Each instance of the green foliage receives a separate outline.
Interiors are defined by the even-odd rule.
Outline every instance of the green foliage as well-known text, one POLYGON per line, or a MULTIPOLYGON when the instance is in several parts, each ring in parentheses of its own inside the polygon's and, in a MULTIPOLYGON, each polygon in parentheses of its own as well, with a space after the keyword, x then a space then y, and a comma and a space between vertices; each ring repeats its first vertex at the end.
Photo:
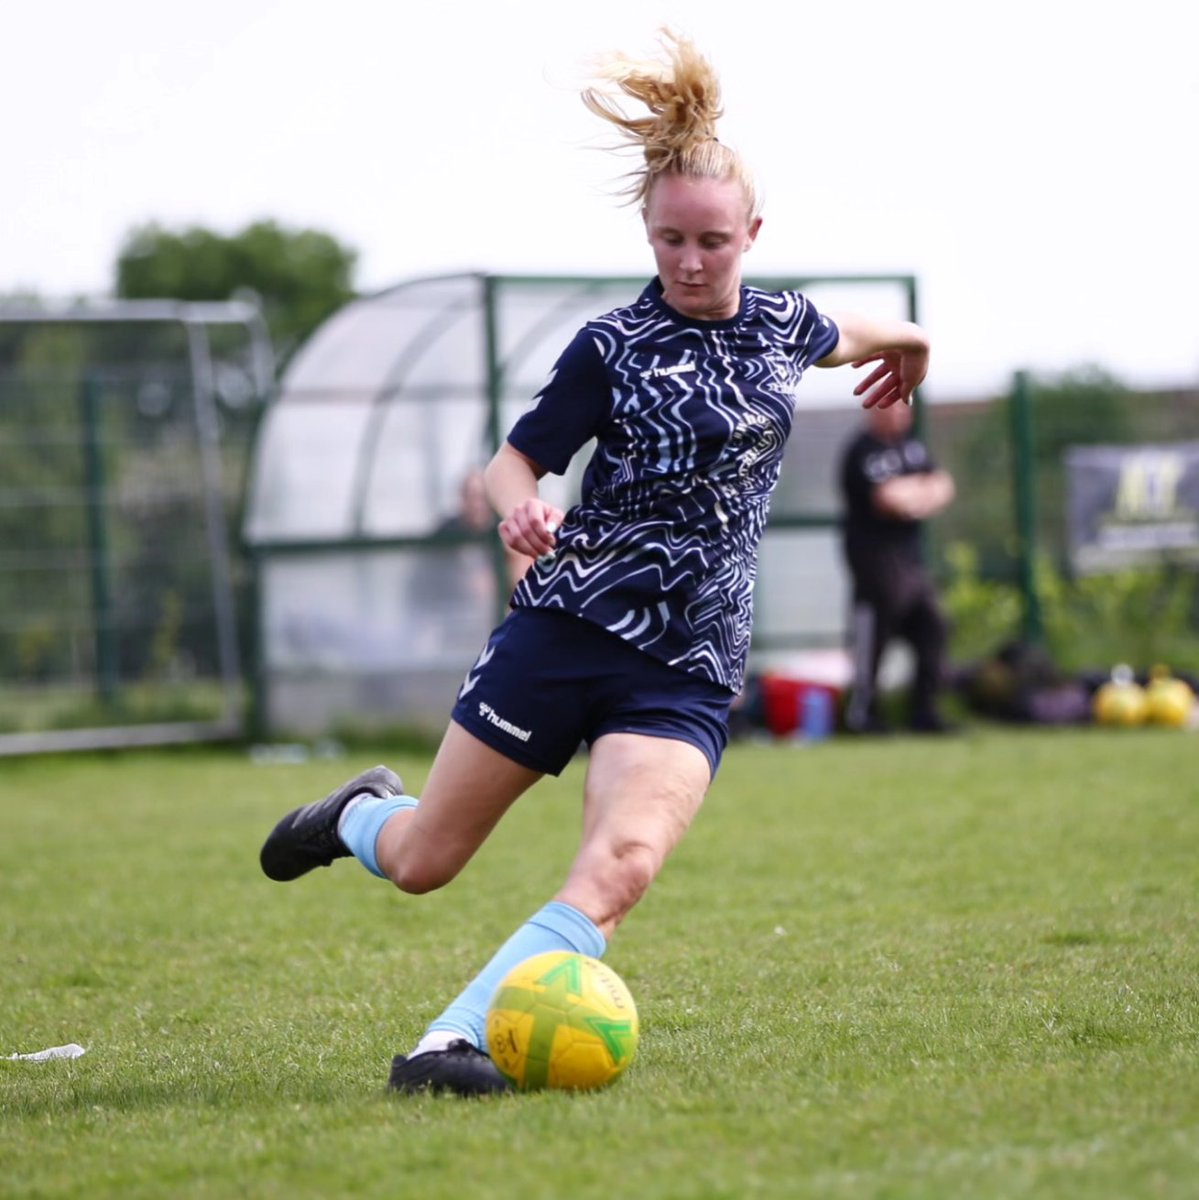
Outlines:
POLYGON ((327 233, 312 229, 287 229, 271 221, 258 221, 229 236, 199 226, 173 231, 152 222, 129 231, 121 247, 116 266, 116 295, 129 299, 164 298, 194 300, 226 300, 247 289, 258 295, 277 350, 285 358, 318 324, 354 297, 352 279, 358 254, 327 233))
POLYGON ((1067 670, 1103 669, 1125 662, 1144 672, 1160 663, 1176 671, 1199 671, 1199 623, 1195 616, 1196 580, 1195 572, 1164 567, 1064 579, 1044 557, 1037 563, 1036 580, 1047 646, 1058 665, 1067 670))
MULTIPOLYGON (((174 685, 218 674, 212 558, 206 539, 205 486, 187 338, 179 322, 106 322, 0 322, 0 727, 16 730, 101 715, 105 724, 126 713, 162 713, 183 708, 173 693, 174 685), (118 689, 152 679, 165 685, 157 705, 127 700, 109 706, 114 672, 118 689), (106 702, 87 700, 90 689, 100 690, 106 702), (107 667, 97 689, 98 661, 107 667)), ((257 390, 254 347, 247 325, 209 326, 220 448, 220 486, 230 542, 235 545, 251 437, 265 396, 257 390)), ((248 591, 245 571, 234 582, 248 591)))
MULTIPOLYGON (((1183 440, 1199 436, 1199 407, 1191 397, 1133 395, 1113 376, 1095 367, 1084 367, 1032 380, 1032 472, 1037 514, 1036 584, 1048 651, 1059 667, 1067 671, 1101 670, 1123 660, 1145 670, 1158 661, 1190 672, 1199 668, 1199 606, 1194 573, 1165 567, 1072 579, 1066 575, 1066 490, 1064 455, 1069 446, 1183 440)), ((1009 404, 1003 400, 958 412, 931 431, 938 457, 959 481, 957 501, 934 525, 944 569, 943 598, 953 624, 951 651, 956 662, 976 661, 1021 636, 1023 605, 1017 581, 1013 488, 1014 469, 1009 404)))
POLYGON ((180 633, 183 626, 184 610, 183 597, 177 589, 168 588, 160 595, 161 615, 152 637, 149 652, 149 665, 154 674, 162 678, 169 678, 179 672, 180 633))
MULTIPOLYGON (((1041 555, 1036 565, 1035 580, 1047 650, 1056 666, 1067 672, 1104 670, 1122 661, 1144 671, 1161 662, 1176 671, 1199 671, 1199 613, 1195 612, 1199 589, 1195 572, 1166 567, 1070 578, 1059 572, 1047 556, 1041 555)), ((951 658, 964 663, 988 657, 1006 643, 1020 638, 1022 631, 1023 599, 1017 585, 982 577, 976 550, 963 543, 952 543, 945 552, 948 575, 941 598, 951 623, 951 658)))
POLYGON ((1038 467, 1046 466, 1053 470, 1060 469, 1063 452, 1070 446, 1088 444, 1120 444, 1136 439, 1135 407, 1132 394, 1116 377, 1098 367, 1085 366, 1054 376, 1037 376, 1032 381, 1031 398, 1036 429, 1035 452, 1038 467))
MULTIPOLYGON (((420 1197, 424 1200, 646 1197, 680 1199, 1092 1200, 1191 1197, 1199 1170, 1199 1010, 1194 1003, 1195 847, 1199 817, 1190 789, 1195 739, 1175 731, 1089 731, 977 731, 961 739, 732 747, 699 819, 605 955, 636 996, 643 1027, 637 1060, 612 1090, 586 1095, 543 1093, 478 1101, 386 1095, 386 1069, 502 939, 557 889, 576 840, 582 762, 523 797, 456 884, 430 897, 404 897, 346 861, 285 887, 261 877, 255 851, 279 815, 390 753, 364 750, 358 761, 258 767, 234 752, 199 751, 58 757, 9 763, 1 774, 0 1055, 77 1041, 88 1049, 76 1062, 0 1062, 0 1157, 5 1198, 420 1197)), ((391 762, 418 791, 432 760, 405 754, 391 762)))
POLYGON ((151 369, 148 381, 154 387, 155 407, 145 406, 146 380, 113 367, 86 369, 78 359, 86 332, 75 326, 33 327, 13 367, 0 373, 0 584, 0 677, 15 684, 72 680, 91 675, 96 665, 97 627, 106 620, 121 676, 126 680, 166 670, 167 637, 173 640, 172 657, 214 673, 216 654, 212 612, 212 567, 204 540, 201 467, 186 373, 161 362, 151 369), (47 352, 61 370, 45 368, 47 352), (177 606, 169 615, 160 612, 165 602, 177 606), (106 590, 107 608, 97 598, 106 590))
POLYGON ((87 587, 86 565, 78 556, 54 564, 55 551, 63 546, 82 547, 88 542, 84 508, 80 505, 68 506, 57 502, 63 495, 82 494, 85 477, 81 434, 82 398, 78 388, 47 381, 48 367, 60 365, 67 371, 77 370, 86 353, 85 337, 77 328, 43 327, 26 331, 21 347, 19 368, 0 382, 0 520, 0 678, 45 678, 66 669, 76 649, 60 636, 50 641, 46 636, 55 611, 74 603, 87 587), (54 590, 44 586, 53 574, 54 590))
POLYGON ((17 690, 0 688, 0 733, 23 733, 179 722, 214 722, 226 715, 229 698, 222 686, 211 680, 169 680, 121 684, 113 699, 103 699, 88 688, 55 685, 17 690))
POLYGON ((944 555, 948 570, 948 581, 942 591, 942 601, 951 624, 951 655, 955 661, 968 662, 989 656, 1000 646, 1018 636, 1023 608, 1019 590, 1010 584, 985 578, 980 574, 978 554, 974 547, 964 542, 955 542, 947 547, 944 555))

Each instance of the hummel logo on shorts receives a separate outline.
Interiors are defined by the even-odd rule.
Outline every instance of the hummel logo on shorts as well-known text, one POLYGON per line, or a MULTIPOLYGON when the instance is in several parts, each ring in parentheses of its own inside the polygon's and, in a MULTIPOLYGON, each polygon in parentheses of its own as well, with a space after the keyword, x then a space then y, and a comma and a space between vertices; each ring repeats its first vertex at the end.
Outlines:
POLYGON ((528 742, 532 734, 532 730, 522 730, 503 718, 488 704, 480 701, 478 713, 492 725, 524 742, 528 742))

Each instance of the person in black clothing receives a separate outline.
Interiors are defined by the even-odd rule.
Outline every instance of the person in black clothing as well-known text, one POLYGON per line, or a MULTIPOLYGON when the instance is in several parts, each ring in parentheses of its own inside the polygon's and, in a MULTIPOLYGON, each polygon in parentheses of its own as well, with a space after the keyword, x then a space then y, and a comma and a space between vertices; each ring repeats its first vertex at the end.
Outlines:
POLYGON ((864 733, 887 731, 878 702, 878 669, 885 648, 897 636, 909 642, 916 656, 908 721, 915 731, 940 732, 948 728, 935 705, 942 678, 947 629, 932 580, 923 562, 921 524, 950 504, 956 492, 951 475, 936 465, 923 443, 912 432, 912 409, 905 404, 869 409, 864 426, 847 446, 841 462, 840 485, 844 503, 844 551, 853 586, 853 679, 844 719, 848 731, 864 733))

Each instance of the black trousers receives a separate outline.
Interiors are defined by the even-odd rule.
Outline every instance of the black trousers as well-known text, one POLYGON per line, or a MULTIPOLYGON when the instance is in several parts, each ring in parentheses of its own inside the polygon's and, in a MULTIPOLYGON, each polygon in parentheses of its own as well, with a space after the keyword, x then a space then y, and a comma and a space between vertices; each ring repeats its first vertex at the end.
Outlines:
POLYGON ((931 579, 922 564, 904 556, 880 551, 849 558, 854 604, 851 632, 853 647, 853 680, 845 716, 847 728, 863 730, 880 721, 878 698, 878 671, 884 651, 897 638, 907 642, 914 652, 915 670, 911 690, 910 720, 920 722, 935 716, 937 694, 942 686, 948 628, 931 579))

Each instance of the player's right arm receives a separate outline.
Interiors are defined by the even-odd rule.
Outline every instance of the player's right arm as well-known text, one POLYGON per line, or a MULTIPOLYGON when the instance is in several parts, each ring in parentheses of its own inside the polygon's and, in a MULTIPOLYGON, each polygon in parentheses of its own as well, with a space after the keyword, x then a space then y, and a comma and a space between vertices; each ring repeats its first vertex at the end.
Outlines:
POLYGON ((582 329, 560 356, 529 410, 520 417, 485 471, 485 483, 489 499, 501 519, 499 530, 504 544, 521 555, 538 558, 555 550, 554 532, 563 522, 564 511, 540 498, 538 482, 547 473, 563 474, 577 451, 596 434, 610 413, 612 391, 594 338, 582 329))
POLYGON ((563 511, 540 497, 538 483, 546 471, 506 441, 496 453, 485 470, 484 481, 489 500, 500 518, 499 533, 506 547, 520 555, 535 558, 553 551, 555 542, 551 526, 555 529, 560 525, 564 515, 563 511))

